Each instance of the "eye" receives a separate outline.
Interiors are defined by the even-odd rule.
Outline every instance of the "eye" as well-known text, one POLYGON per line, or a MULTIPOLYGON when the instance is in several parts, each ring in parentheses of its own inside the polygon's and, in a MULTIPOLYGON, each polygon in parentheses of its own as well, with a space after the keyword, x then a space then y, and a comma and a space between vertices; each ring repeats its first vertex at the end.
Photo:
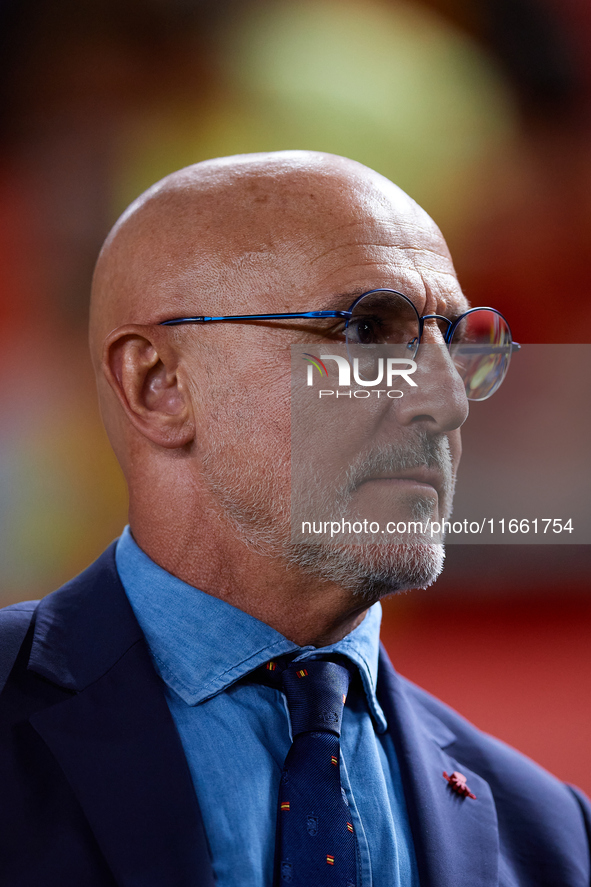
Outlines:
POLYGON ((356 318, 351 320, 347 329, 348 339, 352 344, 370 345, 384 343, 384 338, 381 321, 377 318, 373 318, 369 317, 356 318))

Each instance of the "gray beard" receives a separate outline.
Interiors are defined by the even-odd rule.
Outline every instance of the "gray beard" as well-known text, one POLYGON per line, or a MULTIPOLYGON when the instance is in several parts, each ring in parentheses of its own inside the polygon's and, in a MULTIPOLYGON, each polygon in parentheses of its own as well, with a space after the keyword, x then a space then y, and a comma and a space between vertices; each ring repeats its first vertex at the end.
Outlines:
MULTIPOLYGON (((259 555, 280 560, 306 575, 341 587, 370 604, 387 595, 414 588, 427 588, 437 579, 443 568, 445 554, 443 544, 421 537, 403 541, 394 535, 387 542, 367 540, 344 544, 327 541, 294 541, 291 536, 291 510, 280 481, 290 470, 289 460, 265 470, 252 462, 239 470, 229 448, 218 438, 214 447, 209 449, 203 460, 203 474, 210 489, 222 507, 222 514, 234 531, 238 542, 259 555)), ((423 432, 417 432, 415 440, 402 451, 392 448, 372 452, 368 457, 361 457, 345 471, 335 495, 320 505, 326 514, 343 513, 362 480, 377 470, 403 471, 421 464, 440 468, 445 478, 444 496, 446 517, 450 514, 454 486, 447 437, 432 438, 423 432)), ((414 520, 425 520, 430 514, 433 500, 413 496, 412 505, 414 520)), ((314 490, 314 509, 318 511, 321 485, 311 479, 295 493, 299 504, 306 499, 307 490, 314 490)))
POLYGON ((388 595, 415 588, 425 588, 431 585, 442 572, 444 561, 444 545, 420 540, 410 542, 391 544, 377 543, 352 546, 319 545, 291 542, 287 556, 288 561, 308 575, 314 576, 348 590, 368 603, 372 603, 388 595))

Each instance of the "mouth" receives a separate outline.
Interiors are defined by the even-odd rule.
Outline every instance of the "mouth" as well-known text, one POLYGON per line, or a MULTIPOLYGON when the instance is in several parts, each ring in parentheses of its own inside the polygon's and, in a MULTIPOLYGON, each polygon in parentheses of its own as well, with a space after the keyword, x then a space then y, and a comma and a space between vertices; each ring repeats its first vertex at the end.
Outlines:
POLYGON ((443 477, 440 472, 425 465, 420 465, 407 470, 394 472, 379 472, 364 478, 358 486, 359 487, 368 483, 384 482, 402 486, 415 486, 423 488, 423 491, 430 490, 436 493, 437 497, 441 498, 442 492, 445 486, 443 477))

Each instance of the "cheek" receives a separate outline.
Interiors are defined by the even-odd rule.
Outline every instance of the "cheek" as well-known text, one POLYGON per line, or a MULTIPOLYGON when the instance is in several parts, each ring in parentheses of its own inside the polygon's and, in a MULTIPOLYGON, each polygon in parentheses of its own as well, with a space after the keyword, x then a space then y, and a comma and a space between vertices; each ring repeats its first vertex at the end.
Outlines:
POLYGON ((196 413, 198 429, 201 433, 201 440, 215 448, 221 441, 236 462, 263 464, 267 463, 270 471, 277 461, 289 461, 291 433, 290 392, 290 378, 283 373, 252 364, 240 366, 239 371, 229 366, 224 372, 211 373, 201 388, 196 393, 196 413))
MULTIPOLYGON (((257 391, 253 393, 247 409, 247 424, 250 429, 250 441, 244 441, 250 451, 255 453, 259 461, 264 461, 261 457, 271 457, 277 461, 289 461, 291 456, 291 415, 289 398, 274 392, 257 391)), ((273 469, 273 464, 269 464, 269 470, 273 469)))
POLYGON ((242 377, 240 390, 242 401, 239 407, 247 416, 255 437, 259 439, 265 436, 274 447, 278 447, 288 455, 291 431, 291 385, 290 368, 275 364, 270 366, 259 367, 253 366, 246 377, 242 377))

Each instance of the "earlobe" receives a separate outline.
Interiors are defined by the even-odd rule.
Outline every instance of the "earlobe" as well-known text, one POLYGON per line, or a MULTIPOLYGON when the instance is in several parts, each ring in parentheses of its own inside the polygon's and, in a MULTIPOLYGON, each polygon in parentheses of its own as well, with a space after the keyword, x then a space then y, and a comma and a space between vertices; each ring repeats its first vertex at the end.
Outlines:
POLYGON ((194 440, 194 418, 189 393, 180 376, 178 355, 161 333, 152 326, 129 325, 111 332, 105 343, 102 366, 104 374, 130 422, 140 433, 154 443, 166 448, 177 448, 185 446, 194 440))

